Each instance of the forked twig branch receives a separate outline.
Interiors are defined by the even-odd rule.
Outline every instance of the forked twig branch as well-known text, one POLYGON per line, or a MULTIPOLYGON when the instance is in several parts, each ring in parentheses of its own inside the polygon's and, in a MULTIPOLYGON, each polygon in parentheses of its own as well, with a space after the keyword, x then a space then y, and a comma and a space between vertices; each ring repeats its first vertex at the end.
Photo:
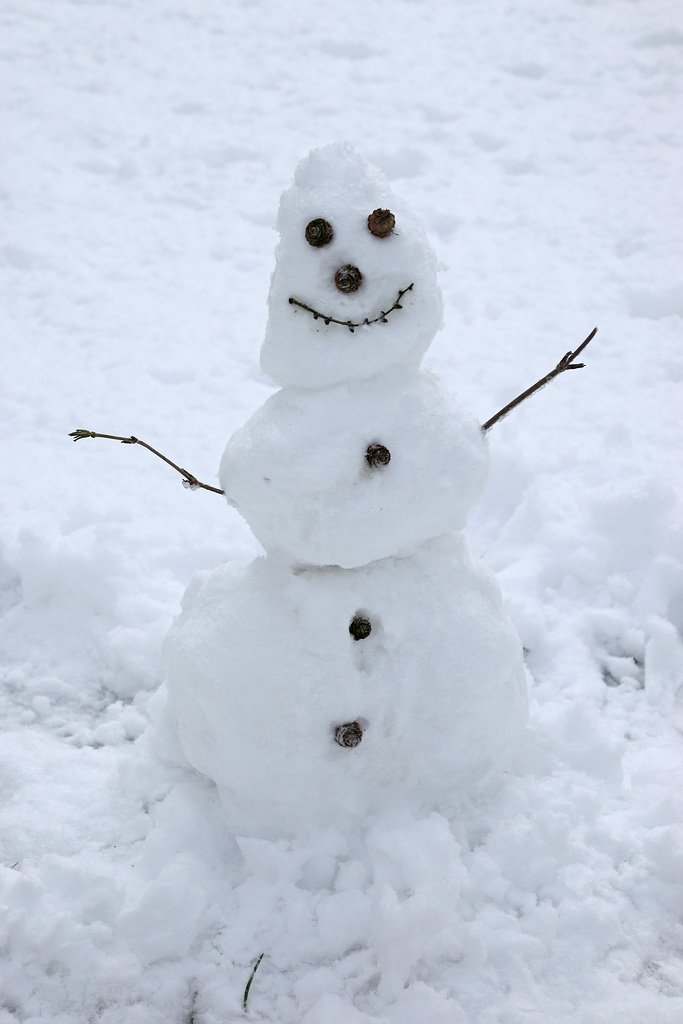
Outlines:
POLYGON ((126 437, 98 433, 87 430, 80 429, 68 434, 76 441, 87 437, 117 440, 124 444, 138 444, 160 458, 183 476, 183 486, 193 490, 200 488, 219 494, 225 494, 223 490, 201 482, 195 476, 176 464, 145 442, 140 440, 134 436, 126 437))
POLYGON ((482 425, 482 430, 485 434, 489 429, 530 396, 543 388, 558 375, 565 371, 584 367, 586 363, 579 363, 573 362, 587 346, 599 330, 596 326, 578 348, 571 352, 566 353, 558 363, 555 368, 508 404, 482 425))

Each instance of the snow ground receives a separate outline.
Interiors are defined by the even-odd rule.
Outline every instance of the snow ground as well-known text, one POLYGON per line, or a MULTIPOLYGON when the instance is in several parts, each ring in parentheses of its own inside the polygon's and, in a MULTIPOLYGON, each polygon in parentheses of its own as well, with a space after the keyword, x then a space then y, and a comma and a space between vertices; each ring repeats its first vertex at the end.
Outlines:
POLYGON ((343 6, 227 0, 6 0, 0 12, 3 99, 0 174, 4 434, 0 579, 2 851, 0 1023, 219 1024, 245 1019, 241 997, 256 957, 266 953, 250 991, 247 1019, 283 1024, 631 1024, 673 1024, 683 1019, 682 763, 683 563, 680 384, 683 378, 681 236, 681 98, 683 22, 679 5, 661 0, 352 1, 343 6), (377 821, 363 837, 338 829, 290 845, 230 837, 211 784, 183 767, 174 749, 159 678, 159 647, 192 571, 259 552, 245 524, 214 495, 183 491, 178 477, 147 453, 104 441, 68 441, 75 427, 140 436, 210 483, 227 438, 273 390, 258 370, 279 195, 310 147, 350 138, 418 211, 444 265, 445 324, 426 360, 483 421, 600 324, 584 370, 563 377, 491 431, 491 485, 469 520, 468 541, 497 572, 533 674, 531 729, 523 757, 504 789, 479 795, 460 817, 377 821))

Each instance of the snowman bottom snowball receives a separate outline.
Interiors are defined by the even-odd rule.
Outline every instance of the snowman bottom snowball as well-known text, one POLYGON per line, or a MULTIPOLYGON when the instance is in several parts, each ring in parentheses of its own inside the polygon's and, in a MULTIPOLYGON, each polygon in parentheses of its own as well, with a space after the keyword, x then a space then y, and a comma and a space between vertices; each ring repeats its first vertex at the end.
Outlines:
POLYGON ((417 812, 454 809, 476 782, 505 761, 515 746, 527 718, 526 681, 519 640, 503 611, 498 586, 488 569, 471 558, 460 535, 432 539, 409 557, 384 559, 356 569, 312 567, 295 571, 285 561, 262 557, 245 566, 227 565, 194 575, 184 599, 182 611, 165 640, 164 657, 169 691, 184 753, 193 766, 217 783, 231 828, 237 833, 271 838, 335 824, 347 827, 399 806, 417 812))

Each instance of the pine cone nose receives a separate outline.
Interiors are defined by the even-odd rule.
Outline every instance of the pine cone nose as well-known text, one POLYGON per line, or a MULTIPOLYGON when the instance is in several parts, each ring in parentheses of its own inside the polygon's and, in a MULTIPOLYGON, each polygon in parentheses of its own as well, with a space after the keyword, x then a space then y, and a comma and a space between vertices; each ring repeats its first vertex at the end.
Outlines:
POLYGON ((362 280, 362 275, 359 269, 351 265, 344 265, 337 270, 334 278, 337 289, 344 293, 351 293, 356 291, 360 287, 362 280))

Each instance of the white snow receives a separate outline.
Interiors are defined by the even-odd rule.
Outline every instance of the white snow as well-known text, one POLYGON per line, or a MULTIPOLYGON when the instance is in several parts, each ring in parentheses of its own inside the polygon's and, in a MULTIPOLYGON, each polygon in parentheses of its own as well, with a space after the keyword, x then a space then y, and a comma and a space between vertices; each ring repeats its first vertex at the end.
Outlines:
POLYGON ((681 452, 681 14, 666 0, 471 4, 374 0, 341 8, 311 3, 86 3, 10 0, 2 10, 2 158, 0 162, 3 455, 0 647, 2 651, 0 1009, 1 1024, 215 1024, 250 1019, 282 1024, 637 1024, 678 1024, 683 1014, 681 955, 683 560, 681 452), (76 427, 141 437, 210 484, 227 438, 263 404, 272 389, 258 372, 278 201, 300 157, 314 147, 345 138, 357 146, 414 208, 440 261, 445 327, 429 350, 428 364, 482 422, 600 325, 582 369, 566 374, 493 428, 488 489, 470 514, 465 539, 496 573, 532 675, 530 738, 501 791, 480 793, 453 816, 385 811, 362 836, 340 823, 292 841, 233 838, 213 786, 182 764, 161 685, 160 647, 193 571, 253 559, 260 552, 248 526, 215 495, 183 491, 178 475, 146 452, 109 441, 67 439, 76 427), (266 953, 251 987, 246 1017, 243 990, 259 954, 266 953))

